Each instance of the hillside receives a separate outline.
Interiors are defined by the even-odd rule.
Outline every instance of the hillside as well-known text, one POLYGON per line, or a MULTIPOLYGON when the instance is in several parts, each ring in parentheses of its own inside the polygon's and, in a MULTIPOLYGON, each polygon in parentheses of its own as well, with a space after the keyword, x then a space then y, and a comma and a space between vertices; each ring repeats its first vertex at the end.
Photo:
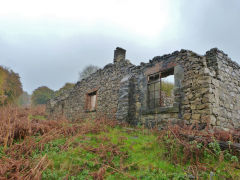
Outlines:
POLYGON ((62 117, 55 120, 47 119, 44 111, 44 107, 39 107, 32 109, 22 109, 10 107, 0 108, 0 178, 3 179, 75 179, 192 179, 196 178, 205 179, 212 177, 216 179, 240 179, 240 174, 239 157, 231 148, 230 143, 228 149, 222 151, 216 140, 222 140, 236 142, 239 136, 234 136, 229 133, 221 131, 212 132, 207 130, 199 131, 188 127, 182 128, 175 126, 162 131, 155 129, 148 130, 143 127, 132 127, 102 118, 97 119, 93 121, 83 121, 76 123, 71 123, 67 121, 62 117), (185 138, 180 138, 180 132, 186 135, 191 134, 209 141, 189 140, 185 138))

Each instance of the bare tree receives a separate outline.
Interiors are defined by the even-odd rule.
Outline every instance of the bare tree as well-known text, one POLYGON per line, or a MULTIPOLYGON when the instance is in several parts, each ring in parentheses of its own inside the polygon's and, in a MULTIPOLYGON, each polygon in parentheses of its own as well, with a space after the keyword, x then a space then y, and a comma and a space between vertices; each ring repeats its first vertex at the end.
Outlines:
POLYGON ((79 74, 79 80, 85 79, 86 78, 93 73, 94 73, 100 68, 98 66, 90 65, 86 66, 79 74))

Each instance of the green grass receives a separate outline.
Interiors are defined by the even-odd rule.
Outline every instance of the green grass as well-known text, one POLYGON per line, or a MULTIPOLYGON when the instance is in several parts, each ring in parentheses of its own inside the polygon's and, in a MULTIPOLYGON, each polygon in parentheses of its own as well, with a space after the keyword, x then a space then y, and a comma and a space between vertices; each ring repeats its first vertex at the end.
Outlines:
MULTIPOLYGON (((187 172, 189 168, 190 164, 180 165, 173 165, 166 155, 166 150, 161 143, 157 142, 157 136, 145 130, 134 130, 130 132, 126 132, 126 129, 118 127, 117 128, 109 129, 109 132, 103 132, 99 134, 89 134, 77 137, 71 144, 67 151, 60 151, 59 149, 68 139, 61 139, 50 142, 51 146, 46 146, 46 150, 40 154, 48 153, 47 154, 51 162, 50 166, 43 172, 43 179, 64 179, 67 174, 69 179, 93 179, 91 174, 95 172, 101 167, 100 163, 104 164, 104 160, 96 153, 85 150, 81 145, 86 145, 94 148, 98 148, 103 145, 115 144, 120 150, 121 152, 127 154, 127 158, 125 159, 123 164, 126 168, 120 172, 118 172, 110 168, 108 168, 104 176, 105 179, 128 179, 132 177, 139 179, 188 179, 187 172)), ((213 157, 207 153, 206 158, 202 161, 208 164, 208 169, 201 172, 200 176, 204 179, 210 178, 210 173, 216 179, 239 177, 240 171, 229 168, 230 162, 227 161, 219 162, 213 157)), ((120 164, 121 159, 120 156, 115 155, 113 161, 112 167, 116 169, 121 169, 120 164)))
MULTIPOLYGON (((86 144, 91 147, 96 148, 102 145, 108 146, 110 144, 116 145, 122 153, 128 154, 123 164, 126 168, 123 173, 115 171, 110 168, 106 171, 105 178, 108 179, 129 179, 129 177, 135 177, 141 179, 182 179, 185 175, 183 168, 179 166, 175 166, 167 161, 163 160, 163 150, 157 141, 157 137, 152 134, 143 133, 142 131, 135 131, 131 133, 127 133, 124 129, 117 127, 119 128, 110 129, 109 132, 104 132, 96 135, 90 134, 76 138, 69 147, 67 151, 59 151, 60 147, 65 143, 66 139, 61 139, 50 142, 40 154, 42 155, 46 153, 51 161, 51 163, 47 170, 44 171, 43 175, 43 179, 63 179, 68 174, 70 179, 93 179, 90 174, 98 170, 104 162, 105 159, 101 159, 99 155, 93 152, 90 152, 81 147, 82 144, 86 144)), ((121 156, 114 155, 113 164, 114 169, 120 169, 121 156)), ((35 156, 39 153, 35 152, 35 156)), ((109 156, 110 158, 111 152, 110 151, 109 156)))
MULTIPOLYGON (((69 179, 92 179, 91 174, 98 170, 104 162, 105 159, 101 159, 99 154, 85 150, 81 145, 86 145, 94 148, 98 148, 103 145, 115 144, 120 150, 121 152, 127 154, 127 158, 125 159, 123 164, 126 168, 120 172, 118 172, 110 168, 108 168, 104 176, 105 179, 129 179, 129 177, 135 177, 138 179, 188 179, 187 172, 190 164, 180 165, 174 165, 166 156, 166 150, 157 140, 157 136, 146 131, 138 130, 134 130, 131 132, 126 132, 126 129, 118 127, 109 130, 109 132, 103 132, 99 134, 89 134, 77 137, 71 144, 67 151, 60 151, 60 148, 68 139, 60 139, 50 142, 41 154, 42 155, 46 153, 51 162, 49 167, 43 172, 43 179, 63 179, 68 175, 69 179)), ((229 177, 229 178, 237 176, 240 172, 239 170, 230 172, 229 169, 225 169, 230 165, 226 160, 220 163, 213 158, 207 158, 202 161, 208 163, 209 169, 200 173, 203 178, 209 178, 212 170, 217 180, 222 177, 229 177)), ((121 169, 120 164, 121 159, 120 156, 115 155, 113 161, 112 167, 116 169, 121 169)), ((111 152, 109 152, 110 157, 111 152)))

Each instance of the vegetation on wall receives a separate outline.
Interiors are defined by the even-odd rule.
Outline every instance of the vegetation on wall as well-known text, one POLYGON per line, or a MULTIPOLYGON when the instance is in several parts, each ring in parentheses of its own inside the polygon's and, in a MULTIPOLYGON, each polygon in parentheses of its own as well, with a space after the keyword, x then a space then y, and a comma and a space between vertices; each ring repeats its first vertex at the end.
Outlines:
POLYGON ((31 101, 32 105, 39 105, 46 104, 48 100, 52 98, 53 96, 54 98, 54 91, 49 88, 45 86, 42 86, 34 90, 32 95, 31 97, 31 101))
POLYGON ((174 87, 174 84, 170 82, 164 81, 162 81, 161 86, 161 90, 165 92, 167 95, 168 96, 170 97, 172 95, 172 91, 174 87))
POLYGON ((10 69, 0 66, 0 105, 3 105, 16 103, 16 102, 18 98, 22 93, 23 92, 22 87, 22 83, 21 83, 19 75, 10 69))

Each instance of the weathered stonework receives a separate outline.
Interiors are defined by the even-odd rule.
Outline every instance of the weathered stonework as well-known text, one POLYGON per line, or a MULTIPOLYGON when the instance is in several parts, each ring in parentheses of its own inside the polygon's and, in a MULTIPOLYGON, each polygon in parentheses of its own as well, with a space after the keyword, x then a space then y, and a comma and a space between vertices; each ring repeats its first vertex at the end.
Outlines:
MULTIPOLYGON (((63 95, 50 100, 47 105, 47 111, 52 115, 65 115, 69 119, 74 121, 79 119, 94 118, 96 117, 96 114, 109 117, 107 118, 115 118, 117 109, 118 101, 118 97, 120 86, 121 81, 125 75, 129 74, 129 68, 133 66, 128 60, 118 58, 116 55, 117 60, 114 64, 110 64, 106 65, 103 69, 98 70, 98 71, 87 78, 82 80, 76 84, 74 88, 69 92, 63 95), (96 110, 92 111, 86 108, 87 94, 92 92, 97 90, 97 99, 96 110)), ((118 53, 119 56, 124 57, 118 53)))
POLYGON ((185 50, 177 51, 171 54, 155 57, 147 63, 142 63, 138 66, 132 65, 129 61, 125 59, 125 50, 121 48, 116 48, 114 56, 114 64, 109 64, 89 77, 77 83, 73 90, 49 101, 46 108, 51 115, 60 114, 64 114, 68 119, 75 120, 85 118, 93 118, 97 115, 102 115, 135 125, 140 124, 150 127, 157 125, 163 128, 168 122, 177 123, 182 122, 191 124, 192 123, 209 124, 214 127, 218 127, 227 129, 232 128, 240 128, 240 66, 236 63, 232 61, 221 51, 215 48, 209 51, 203 56, 197 54, 191 51, 185 50), (173 91, 174 97, 173 103, 167 103, 172 105, 163 107, 149 108, 148 86, 149 82, 149 75, 160 72, 166 75, 170 74, 174 74, 174 87, 173 91), (96 107, 95 111, 89 111, 86 107, 86 96, 93 91, 97 93, 96 107))

